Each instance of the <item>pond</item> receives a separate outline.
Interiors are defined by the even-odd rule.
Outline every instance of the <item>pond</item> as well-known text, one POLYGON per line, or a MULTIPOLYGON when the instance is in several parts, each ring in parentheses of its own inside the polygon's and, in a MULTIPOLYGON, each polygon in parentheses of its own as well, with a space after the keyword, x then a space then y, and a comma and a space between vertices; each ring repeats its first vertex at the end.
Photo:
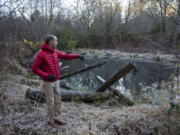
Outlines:
POLYGON ((89 71, 62 80, 61 83, 63 83, 70 87, 74 88, 76 90, 81 90, 86 91, 84 90, 92 91, 100 87, 103 84, 100 84, 96 77, 97 75, 100 76, 106 80, 110 79, 118 70, 130 62, 136 67, 137 71, 137 72, 132 71, 119 80, 119 81, 112 86, 118 89, 127 96, 131 97, 137 97, 142 96, 142 93, 146 92, 146 94, 151 91, 151 96, 154 89, 153 93, 153 97, 157 95, 157 93, 163 95, 167 100, 167 97, 170 98, 170 96, 169 92, 164 89, 162 93, 160 92, 161 86, 162 81, 168 81, 172 74, 174 74, 175 68, 176 65, 172 63, 165 63, 153 61, 144 60, 130 59, 125 59, 103 58, 96 58, 92 57, 87 59, 83 61, 77 60, 65 61, 61 61, 63 64, 63 66, 67 66, 67 65, 71 68, 68 70, 60 70, 60 74, 62 75, 65 73, 77 70, 90 65, 104 61, 108 62, 106 64, 102 66, 89 71))

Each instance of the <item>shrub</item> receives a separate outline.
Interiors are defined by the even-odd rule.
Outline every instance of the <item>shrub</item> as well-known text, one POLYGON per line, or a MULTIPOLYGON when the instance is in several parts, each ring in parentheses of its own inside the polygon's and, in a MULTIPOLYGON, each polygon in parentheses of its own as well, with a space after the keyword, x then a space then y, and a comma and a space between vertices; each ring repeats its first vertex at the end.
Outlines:
POLYGON ((76 35, 72 35, 74 34, 72 33, 66 29, 62 29, 64 30, 57 31, 55 35, 57 36, 58 42, 58 49, 63 50, 63 49, 66 50, 71 50, 75 48, 77 44, 77 40, 75 36, 76 35))

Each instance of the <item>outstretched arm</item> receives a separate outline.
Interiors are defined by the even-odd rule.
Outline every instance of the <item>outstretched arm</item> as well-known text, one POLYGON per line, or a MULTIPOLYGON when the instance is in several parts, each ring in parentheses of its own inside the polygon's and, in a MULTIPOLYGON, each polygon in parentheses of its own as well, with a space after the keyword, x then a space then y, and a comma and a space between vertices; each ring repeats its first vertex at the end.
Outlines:
POLYGON ((79 58, 79 55, 77 54, 69 54, 62 52, 58 50, 56 50, 58 57, 58 58, 68 60, 79 58))
POLYGON ((45 78, 49 75, 43 71, 42 71, 41 67, 43 63, 43 58, 41 54, 39 53, 38 53, 33 63, 32 70, 35 74, 41 76, 39 77, 45 78))

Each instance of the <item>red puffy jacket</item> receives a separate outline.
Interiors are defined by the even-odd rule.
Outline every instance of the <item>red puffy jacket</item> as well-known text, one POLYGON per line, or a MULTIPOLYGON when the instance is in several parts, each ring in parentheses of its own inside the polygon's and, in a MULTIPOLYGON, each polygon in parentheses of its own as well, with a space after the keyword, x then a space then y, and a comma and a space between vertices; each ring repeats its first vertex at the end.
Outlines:
POLYGON ((49 75, 51 75, 55 76, 56 80, 53 81, 55 81, 59 79, 59 59, 63 59, 68 60, 78 58, 78 55, 76 54, 67 54, 58 50, 52 48, 45 43, 41 46, 41 49, 36 56, 36 57, 33 63, 32 70, 35 74, 39 75, 44 81, 49 81, 45 78, 49 75))

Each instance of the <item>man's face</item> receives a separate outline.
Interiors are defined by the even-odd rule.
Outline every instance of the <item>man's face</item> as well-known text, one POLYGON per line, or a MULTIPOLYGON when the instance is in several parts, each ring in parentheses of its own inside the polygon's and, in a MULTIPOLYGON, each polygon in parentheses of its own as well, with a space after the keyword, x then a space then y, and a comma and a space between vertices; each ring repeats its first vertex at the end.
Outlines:
POLYGON ((49 42, 49 44, 52 48, 56 49, 54 48, 57 48, 57 43, 58 45, 57 38, 55 36, 54 39, 49 42))

